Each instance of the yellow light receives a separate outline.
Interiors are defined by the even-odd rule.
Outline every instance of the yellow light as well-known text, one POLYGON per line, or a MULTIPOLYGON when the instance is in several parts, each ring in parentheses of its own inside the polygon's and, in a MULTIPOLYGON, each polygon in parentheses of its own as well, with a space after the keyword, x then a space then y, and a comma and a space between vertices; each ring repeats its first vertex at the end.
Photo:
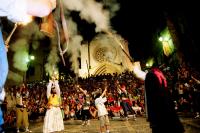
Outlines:
POLYGON ((153 66, 154 60, 155 59, 152 58, 148 59, 148 60, 146 64, 146 68, 147 67, 149 68, 153 66))
POLYGON ((31 60, 34 60, 35 58, 32 54, 30 57, 31 60))
POLYGON ((169 44, 170 43, 166 41, 164 42, 163 43, 163 50, 165 55, 168 56, 170 55, 171 51, 169 44))

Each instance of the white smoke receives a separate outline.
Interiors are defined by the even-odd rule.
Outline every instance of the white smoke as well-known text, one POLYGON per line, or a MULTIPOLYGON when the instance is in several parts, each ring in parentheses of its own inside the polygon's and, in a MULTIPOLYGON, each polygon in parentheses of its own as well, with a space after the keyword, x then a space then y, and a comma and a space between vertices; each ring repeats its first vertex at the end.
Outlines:
POLYGON ((96 32, 105 31, 109 30, 110 28, 110 16, 109 11, 104 9, 102 3, 99 3, 94 0, 65 0, 67 1, 63 1, 66 8, 71 11, 78 11, 80 12, 80 16, 83 20, 84 19, 90 23, 95 23, 96 25, 96 32))
POLYGON ((14 55, 13 60, 13 64, 14 68, 15 68, 21 71, 26 71, 28 67, 27 68, 28 58, 28 50, 29 48, 27 40, 23 38, 20 39, 19 39, 14 43, 12 45, 11 50, 15 52, 14 55))
POLYGON ((118 0, 103 0, 103 3, 106 9, 109 10, 110 16, 110 18, 114 17, 116 14, 116 13, 120 8, 120 4, 116 1, 118 0))
POLYGON ((58 54, 58 46, 56 41, 55 39, 51 41, 51 50, 48 57, 47 61, 48 61, 45 65, 45 70, 51 77, 53 73, 54 72, 58 72, 57 64, 60 60, 58 54))
MULTIPOLYGON (((32 44, 32 47, 35 51, 39 46, 40 42, 40 39, 44 38, 44 35, 40 32, 38 24, 37 25, 34 21, 24 26, 18 26, 18 28, 19 30, 15 32, 14 36, 16 36, 19 38, 10 44, 10 50, 14 52, 13 58, 13 67, 22 72, 23 72, 22 75, 16 73, 11 70, 9 72, 8 79, 10 79, 16 82, 17 83, 23 81, 23 74, 28 70, 29 60, 30 62, 29 55, 29 49, 31 46, 32 44)), ((11 66, 10 68, 12 68, 11 66)))
MULTIPOLYGON (((108 0, 104 0, 103 3, 96 2, 95 0, 64 0, 63 2, 68 11, 76 11, 80 12, 80 16, 83 20, 84 19, 90 23, 95 23, 96 27, 96 32, 106 31, 110 31, 111 26, 110 25, 110 18, 114 16, 116 11, 119 10, 119 4, 117 4, 116 0, 112 0, 112 2, 108 0), (108 8, 103 8, 106 6, 108 8)), ((18 40, 12 45, 11 49, 15 52, 13 61, 14 63, 14 67, 18 69, 18 70, 25 71, 27 70, 27 61, 26 57, 28 57, 29 46, 29 42, 31 43, 34 50, 38 48, 40 43, 39 40, 45 37, 45 35, 41 32, 40 32, 38 24, 37 24, 33 22, 23 28, 21 31, 19 35, 20 36, 18 40)), ((79 67, 78 60, 77 60, 80 55, 81 40, 82 41, 83 40, 82 36, 78 34, 77 27, 77 25, 71 20, 69 16, 64 16, 68 19, 67 22, 68 29, 70 39, 69 44, 69 54, 71 54, 71 58, 70 60, 72 63, 72 68, 75 73, 78 73, 78 65, 79 67)), ((51 49, 50 54, 49 52, 48 62, 49 63, 45 64, 45 69, 47 73, 51 75, 54 68, 54 71, 58 71, 57 64, 59 61, 58 49, 57 45, 57 41, 54 37, 54 40, 52 40, 51 49)), ((67 14, 66 10, 65 9, 65 14, 67 14)), ((111 56, 109 53, 107 56, 111 56)))
POLYGON ((27 39, 28 40, 35 41, 39 41, 39 40, 44 38, 45 36, 40 30, 38 23, 37 25, 34 21, 25 26, 20 30, 20 36, 27 39))
MULTIPOLYGON (((72 68, 71 68, 77 75, 79 68, 79 64, 78 59, 80 56, 80 52, 81 42, 84 38, 82 36, 78 34, 77 28, 77 24, 73 22, 69 15, 66 15, 70 13, 67 11, 76 11, 80 12, 80 16, 83 20, 84 19, 90 23, 95 23, 96 27, 96 32, 105 31, 109 31, 110 27, 110 18, 114 15, 117 10, 119 10, 119 4, 117 4, 116 0, 112 2, 106 1, 106 3, 104 3, 108 8, 109 6, 109 10, 105 10, 103 6, 104 6, 103 3, 96 2, 95 0, 67 0, 63 1, 65 8, 65 18, 67 19, 67 23, 68 31, 66 31, 69 35, 69 45, 67 53, 71 55, 70 60, 72 64, 72 68)), ((52 68, 53 65, 54 67, 56 62, 57 64, 58 58, 57 52, 59 50, 55 47, 52 47, 52 51, 50 52, 48 60, 48 64, 45 65, 46 70, 50 75, 52 68), (52 58, 57 58, 55 59, 52 58)), ((58 19, 59 14, 57 11, 59 11, 59 9, 54 13, 58 15, 54 15, 55 19, 59 20, 58 19)))
POLYGON ((31 22, 31 23, 23 27, 21 27, 19 35, 18 33, 19 39, 15 41, 15 42, 11 44, 11 49, 14 53, 13 61, 14 63, 14 68, 15 68, 21 71, 26 71, 27 69, 27 65, 29 61, 29 48, 32 43, 33 45, 33 49, 37 49, 39 45, 39 39, 45 38, 44 37, 44 35, 39 31, 39 27, 35 22, 31 22))
POLYGON ((12 71, 9 71, 8 75, 8 79, 10 79, 17 83, 21 83, 19 82, 23 81, 23 76, 19 74, 12 71))
POLYGON ((82 36, 78 35, 77 24, 72 21, 73 20, 69 18, 67 22, 68 22, 69 30, 70 39, 69 46, 69 50, 68 52, 71 56, 70 61, 72 64, 72 68, 71 68, 74 72, 76 74, 80 73, 78 72, 79 70, 79 64, 78 59, 80 56, 81 41, 83 40, 82 36))
MULTIPOLYGON (((81 42, 83 39, 83 37, 82 36, 78 34, 77 24, 72 20, 71 16, 69 16, 69 10, 65 10, 65 17, 67 24, 67 28, 65 32, 68 33, 69 38, 68 43, 66 42, 64 43, 63 41, 65 40, 64 35, 65 34, 60 34, 61 40, 61 46, 62 50, 65 50, 66 47, 68 47, 67 52, 68 55, 70 55, 70 59, 69 60, 71 63, 72 64, 71 69, 76 74, 78 74, 79 68, 79 64, 78 59, 80 56, 80 52, 81 42)), ((56 12, 54 12, 55 20, 57 20, 57 22, 59 22, 60 18, 59 10, 56 10, 56 12)), ((61 27, 61 23, 58 23, 59 28, 60 29, 60 33, 65 33, 61 30, 65 30, 65 29, 61 27)))

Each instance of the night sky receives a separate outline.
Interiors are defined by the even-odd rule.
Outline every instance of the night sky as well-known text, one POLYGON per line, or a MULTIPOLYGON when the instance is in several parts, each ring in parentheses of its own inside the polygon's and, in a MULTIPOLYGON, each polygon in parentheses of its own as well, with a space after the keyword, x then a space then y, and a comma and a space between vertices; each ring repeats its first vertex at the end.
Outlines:
MULTIPOLYGON (((116 16, 115 16, 111 19, 111 23, 112 29, 113 29, 126 40, 129 42, 129 51, 134 60, 139 60, 147 58, 152 54, 151 50, 153 45, 152 44, 152 39, 153 35, 158 27, 162 27, 165 23, 163 12, 159 7, 153 6, 145 6, 145 4, 141 2, 142 3, 137 3, 133 2, 130 0, 117 0, 120 4, 120 9, 116 12, 116 16)), ((90 24, 79 17, 79 12, 72 12, 71 14, 73 17, 74 21, 78 23, 78 28, 84 38, 84 40, 91 41, 96 34, 95 31, 95 24, 90 24)))
MULTIPOLYGON (((198 57, 200 48, 199 42, 200 43, 199 38, 200 24, 198 20, 200 16, 198 11, 199 7, 195 7, 195 2, 191 5, 187 2, 183 7, 182 3, 178 5, 169 1, 166 3, 161 3, 141 1, 140 2, 132 0, 116 0, 120 5, 120 9, 117 11, 115 16, 111 20, 111 25, 113 30, 114 30, 126 40, 128 41, 129 45, 129 50, 130 54, 135 61, 140 60, 138 61, 144 60, 153 55, 152 49, 154 46, 153 40, 156 33, 158 29, 163 30, 166 25, 166 21, 164 16, 164 11, 170 12, 172 16, 176 17, 176 14, 184 14, 188 20, 188 24, 186 29, 188 29, 187 33, 182 37, 185 38, 185 36, 187 40, 183 40, 181 48, 185 55, 189 54, 188 55, 188 60, 196 60, 191 57, 198 57), (192 46, 187 44, 192 44, 193 48, 192 46)), ((77 24, 78 30, 83 37, 83 40, 90 42, 94 38, 96 34, 95 29, 96 25, 94 23, 90 23, 85 20, 81 19, 78 12, 72 11, 70 15, 71 15, 73 19, 77 24)), ((11 28, 7 28, 5 24, 3 29, 8 29, 8 31, 11 31, 11 28)), ((109 1, 107 0, 95 0, 99 2, 105 1, 109 1)))
POLYGON ((120 2, 120 9, 116 16, 112 19, 112 23, 115 30, 117 30, 119 34, 123 36, 129 43, 129 48, 131 56, 136 60, 138 60, 146 58, 150 55, 152 54, 151 51, 153 45, 152 44, 152 39, 153 35, 158 27, 163 27, 161 26, 165 23, 163 19, 163 12, 157 8, 151 7, 146 7, 145 8, 144 3, 134 3, 127 0, 124 0, 120 2))
POLYGON ((153 55, 152 49, 155 45, 155 40, 153 40, 158 31, 162 31, 166 26, 166 12, 171 19, 172 19, 176 29, 179 33, 178 32, 177 36, 180 40, 180 45, 179 50, 183 53, 185 60, 191 63, 195 66, 200 67, 200 63, 197 62, 196 59, 200 54, 200 44, 199 46, 200 41, 199 37, 200 25, 200 21, 199 8, 195 2, 191 1, 183 2, 184 1, 179 2, 171 1, 162 2, 158 2, 148 1, 150 2, 143 1, 137 2, 139 1, 127 0, 118 0, 120 4, 120 9, 115 17, 111 20, 114 28, 118 33, 128 40, 130 53, 134 60, 140 60, 147 59, 148 57, 153 55))
MULTIPOLYGON (((165 14, 166 12, 175 18, 175 22, 178 23, 179 19, 178 17, 183 16, 186 22, 182 21, 183 25, 186 24, 186 30, 182 38, 188 38, 188 40, 181 42, 181 49, 184 55, 189 56, 185 58, 190 62, 194 56, 198 56, 199 45, 197 44, 200 42, 197 36, 199 36, 199 31, 200 27, 198 21, 199 23, 200 16, 198 10, 200 8, 195 6, 196 4, 192 2, 185 2, 178 3, 169 1, 165 2, 153 2, 139 1, 141 2, 130 0, 117 0, 120 4, 120 10, 116 12, 116 16, 111 19, 111 24, 112 28, 126 40, 129 42, 129 50, 132 57, 136 60, 142 60, 147 58, 153 55, 152 49, 155 45, 153 40, 159 29, 161 31, 166 27, 166 23, 165 14), (189 47, 191 49, 189 53, 188 51, 189 47), (193 44, 192 49, 190 43, 193 44), (188 43, 184 42, 188 41, 188 43), (195 53, 193 52, 195 49, 195 53)), ((89 24, 85 21, 81 20, 82 21, 78 20, 79 22, 78 28, 82 34, 85 40, 91 40, 95 35, 95 24, 89 24)), ((76 18, 76 22, 78 18, 78 13, 75 13, 77 17, 76 18)), ((99 1, 104 1, 102 0, 96 0, 99 1)))

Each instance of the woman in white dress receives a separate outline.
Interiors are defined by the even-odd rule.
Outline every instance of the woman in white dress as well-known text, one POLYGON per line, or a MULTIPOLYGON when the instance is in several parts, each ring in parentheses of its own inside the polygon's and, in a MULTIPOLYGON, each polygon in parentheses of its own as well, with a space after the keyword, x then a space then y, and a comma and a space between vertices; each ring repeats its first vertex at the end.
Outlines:
POLYGON ((44 120, 43 133, 49 133, 53 132, 60 131, 64 130, 64 126, 62 114, 60 107, 62 102, 61 103, 60 90, 57 79, 52 81, 50 79, 50 81, 47 86, 47 97, 48 101, 46 114, 44 120))

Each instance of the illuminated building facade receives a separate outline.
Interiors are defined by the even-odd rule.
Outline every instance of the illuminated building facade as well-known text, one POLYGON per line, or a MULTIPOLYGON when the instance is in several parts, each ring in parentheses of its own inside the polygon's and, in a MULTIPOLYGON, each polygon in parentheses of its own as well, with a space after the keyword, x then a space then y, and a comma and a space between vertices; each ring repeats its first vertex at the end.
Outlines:
POLYGON ((128 43, 122 39, 118 40, 121 44, 120 45, 112 38, 108 36, 104 35, 100 35, 96 37, 91 43, 82 45, 81 50, 81 67, 79 70, 79 76, 83 77, 87 77, 91 75, 111 74, 116 73, 120 73, 126 70, 131 70, 132 63, 129 58, 130 56, 128 47, 128 43), (124 51, 122 49, 123 47, 124 51))

